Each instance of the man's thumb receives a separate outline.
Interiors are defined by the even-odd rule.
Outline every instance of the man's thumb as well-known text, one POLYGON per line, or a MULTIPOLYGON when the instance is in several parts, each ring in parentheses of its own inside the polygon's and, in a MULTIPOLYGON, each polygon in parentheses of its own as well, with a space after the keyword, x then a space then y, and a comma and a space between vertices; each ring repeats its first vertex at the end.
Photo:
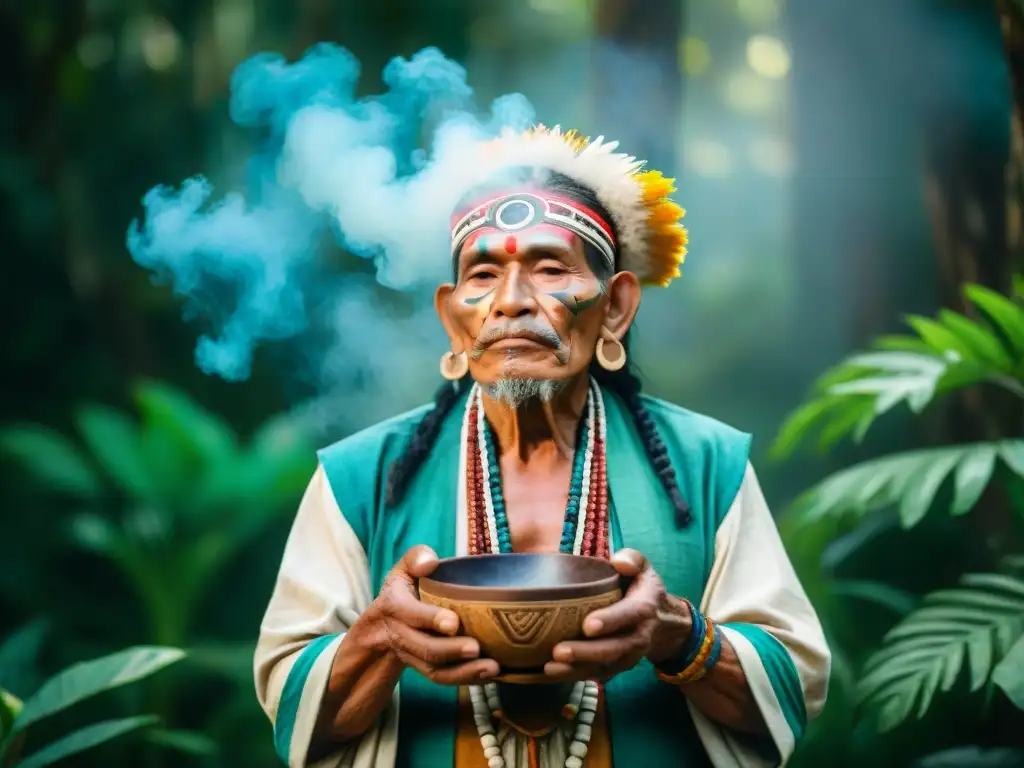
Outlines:
POLYGON ((399 563, 399 567, 411 576, 417 578, 429 575, 436 567, 439 560, 437 554, 427 545, 416 545, 408 550, 399 563))

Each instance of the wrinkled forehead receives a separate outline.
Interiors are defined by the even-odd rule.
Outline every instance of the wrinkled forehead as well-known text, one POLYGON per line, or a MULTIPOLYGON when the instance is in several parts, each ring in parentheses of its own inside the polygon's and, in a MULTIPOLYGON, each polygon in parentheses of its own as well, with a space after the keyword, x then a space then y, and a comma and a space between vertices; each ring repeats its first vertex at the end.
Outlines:
POLYGON ((490 194, 469 204, 451 217, 451 255, 456 264, 464 248, 482 241, 483 236, 504 236, 514 242, 517 236, 529 232, 532 239, 545 236, 559 238, 571 244, 573 235, 592 245, 610 269, 614 268, 616 245, 611 225, 595 211, 582 203, 569 197, 541 189, 518 189, 490 194))

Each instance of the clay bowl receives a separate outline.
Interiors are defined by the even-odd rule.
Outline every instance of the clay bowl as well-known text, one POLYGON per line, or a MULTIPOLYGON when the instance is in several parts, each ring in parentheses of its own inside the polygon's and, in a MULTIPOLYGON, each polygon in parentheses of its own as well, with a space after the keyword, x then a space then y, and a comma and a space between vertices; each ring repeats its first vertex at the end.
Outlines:
POLYGON ((622 598, 619 575, 606 560, 565 554, 496 554, 443 559, 430 576, 419 580, 420 597, 423 601, 452 610, 460 617, 461 633, 479 640, 482 655, 497 660, 502 670, 501 680, 508 682, 535 682, 543 679, 543 665, 552 660, 552 649, 559 642, 581 637, 583 619, 591 612, 616 602, 622 598))

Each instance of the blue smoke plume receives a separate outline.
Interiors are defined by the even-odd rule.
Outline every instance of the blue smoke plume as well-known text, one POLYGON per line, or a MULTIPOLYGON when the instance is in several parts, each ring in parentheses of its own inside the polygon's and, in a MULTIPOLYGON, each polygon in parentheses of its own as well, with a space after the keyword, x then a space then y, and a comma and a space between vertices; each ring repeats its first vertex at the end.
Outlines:
MULTIPOLYGON (((483 116, 476 112, 464 68, 432 48, 390 62, 383 72, 384 94, 357 98, 360 63, 344 48, 322 43, 293 64, 272 53, 254 56, 237 67, 231 82, 230 117, 238 125, 258 132, 263 141, 248 163, 245 194, 233 192, 216 200, 210 183, 202 177, 185 181, 178 189, 159 185, 144 196, 145 217, 132 223, 126 239, 132 258, 184 298, 186 313, 213 328, 196 343, 196 362, 205 372, 240 381, 250 376, 254 350, 263 342, 300 339, 318 318, 332 330, 332 341, 316 363, 319 377, 341 388, 378 384, 395 373, 381 368, 382 340, 404 340, 406 349, 433 338, 425 327, 424 288, 446 278, 448 267, 448 216, 461 191, 457 158, 466 142, 494 136, 505 126, 520 130, 533 121, 533 110, 521 95, 501 96, 483 116), (376 286, 364 274, 332 274, 322 258, 332 236, 343 249, 370 262, 376 286), (393 316, 380 287, 418 297, 403 320, 393 316)), ((427 370, 436 377, 436 361, 444 347, 432 342, 427 370)))

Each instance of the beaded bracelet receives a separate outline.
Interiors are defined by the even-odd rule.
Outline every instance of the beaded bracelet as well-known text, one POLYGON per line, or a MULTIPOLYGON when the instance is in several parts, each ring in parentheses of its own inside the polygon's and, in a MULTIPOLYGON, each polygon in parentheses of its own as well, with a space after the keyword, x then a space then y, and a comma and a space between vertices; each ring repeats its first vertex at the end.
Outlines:
POLYGON ((721 633, 712 622, 697 611, 688 600, 687 605, 691 615, 692 625, 690 636, 680 657, 681 662, 658 665, 654 669, 660 680, 676 685, 698 681, 717 663, 721 648, 721 633))

